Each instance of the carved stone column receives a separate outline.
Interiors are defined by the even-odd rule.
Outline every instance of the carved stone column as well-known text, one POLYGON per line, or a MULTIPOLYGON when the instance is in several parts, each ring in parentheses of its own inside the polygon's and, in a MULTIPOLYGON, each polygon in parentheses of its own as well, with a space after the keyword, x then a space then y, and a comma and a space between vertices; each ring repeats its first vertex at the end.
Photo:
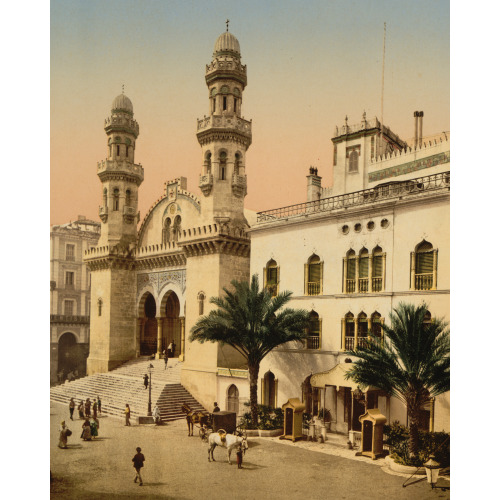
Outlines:
POLYGON ((437 288, 437 250, 434 250, 433 253, 433 274, 432 285, 431 289, 434 290, 437 288))
POLYGON ((359 293, 359 256, 356 256, 355 263, 355 293, 359 293))
POLYGON ((346 331, 346 320, 344 316, 341 320, 341 350, 345 350, 346 348, 346 343, 345 339, 346 331))
POLYGON ((354 320, 354 349, 356 349, 358 344, 358 329, 359 321, 357 317, 354 320))
POLYGON ((155 357, 156 359, 160 359, 161 355, 162 347, 162 327, 163 319, 162 317, 158 317, 156 318, 157 322, 157 351, 155 357))
POLYGON ((415 252, 411 252, 411 256, 410 273, 411 282, 410 283, 410 288, 411 290, 415 290, 415 264, 416 266, 415 252))
POLYGON ((381 290, 384 291, 385 291, 386 287, 386 253, 384 253, 382 257, 382 281, 381 290))
POLYGON ((181 351, 179 357, 179 361, 184 361, 185 353, 185 317, 179 317, 180 322, 181 326, 181 345, 180 347, 181 351))
POLYGON ((369 254, 368 259, 369 259, 368 272, 368 292, 370 293, 372 292, 372 288, 373 268, 373 254, 369 254))

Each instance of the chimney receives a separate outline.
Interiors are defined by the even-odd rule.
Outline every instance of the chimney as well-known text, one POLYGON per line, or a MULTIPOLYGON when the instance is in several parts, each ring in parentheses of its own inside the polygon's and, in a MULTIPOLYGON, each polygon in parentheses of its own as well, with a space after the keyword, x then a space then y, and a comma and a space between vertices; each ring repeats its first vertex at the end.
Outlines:
POLYGON ((417 146, 418 140, 418 127, 419 113, 420 112, 416 111, 414 113, 415 120, 414 137, 414 148, 418 147, 417 146))
POLYGON ((307 201, 318 201, 321 197, 321 178, 318 174, 318 169, 311 166, 309 169, 309 174, 307 177, 307 201))

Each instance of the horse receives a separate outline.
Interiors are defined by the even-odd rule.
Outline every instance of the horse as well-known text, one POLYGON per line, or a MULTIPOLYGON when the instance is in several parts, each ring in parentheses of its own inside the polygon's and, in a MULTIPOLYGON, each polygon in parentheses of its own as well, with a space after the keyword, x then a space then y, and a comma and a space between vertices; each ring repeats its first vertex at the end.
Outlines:
POLYGON ((186 419, 188 427, 188 436, 192 436, 193 432, 194 424, 199 424, 202 426, 207 426, 209 422, 209 416, 205 413, 201 411, 192 411, 188 404, 184 403, 181 407, 181 411, 186 414, 186 419))
POLYGON ((228 462, 231 466, 231 453, 233 449, 237 449, 240 445, 244 454, 248 447, 247 436, 239 436, 232 434, 222 434, 221 431, 211 433, 208 438, 209 447, 208 452, 208 461, 215 461, 213 454, 213 452, 216 446, 219 446, 227 448, 228 462))

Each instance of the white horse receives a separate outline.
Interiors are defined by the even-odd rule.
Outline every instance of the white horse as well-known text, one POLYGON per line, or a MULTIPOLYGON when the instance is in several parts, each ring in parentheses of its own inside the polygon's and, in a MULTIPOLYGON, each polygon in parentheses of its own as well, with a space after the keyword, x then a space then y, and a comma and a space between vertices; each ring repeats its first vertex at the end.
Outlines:
POLYGON ((214 432, 209 435, 208 440, 209 445, 208 454, 208 458, 209 462, 215 460, 213 456, 213 452, 216 446, 226 447, 228 456, 228 463, 231 464, 231 453, 233 449, 237 449, 240 445, 243 452, 248 448, 247 436, 240 437, 233 434, 225 434, 225 440, 223 441, 220 434, 218 432, 214 432))

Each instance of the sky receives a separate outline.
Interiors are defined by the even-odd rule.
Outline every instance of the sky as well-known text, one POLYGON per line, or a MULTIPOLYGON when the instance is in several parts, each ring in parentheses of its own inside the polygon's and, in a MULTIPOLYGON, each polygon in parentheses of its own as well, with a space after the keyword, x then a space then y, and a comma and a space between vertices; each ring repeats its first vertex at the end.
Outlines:
POLYGON ((306 198, 306 176, 311 165, 317 167, 326 187, 332 184, 332 136, 336 125, 342 125, 347 114, 350 124, 359 123, 365 110, 368 118, 381 115, 384 21, 386 25, 383 122, 403 138, 413 136, 413 111, 424 110, 424 135, 450 130, 450 14, 448 1, 329 0, 205 1, 140 0, 53 0, 50 4, 50 224, 63 224, 82 215, 97 221, 102 192, 95 165, 106 157, 106 136, 103 129, 104 119, 110 115, 111 102, 123 89, 132 102, 140 130, 134 159, 144 167, 145 179, 139 190, 139 210, 143 215, 163 193, 165 182, 180 176, 188 177, 188 190, 201 197, 198 181, 203 158, 196 136, 196 120, 209 113, 204 66, 211 62, 215 40, 226 28, 225 20, 229 19, 229 31, 239 39, 243 64, 247 65, 248 84, 243 95, 242 116, 252 121, 253 141, 245 156, 248 187, 245 207, 258 211, 303 202, 306 198))

